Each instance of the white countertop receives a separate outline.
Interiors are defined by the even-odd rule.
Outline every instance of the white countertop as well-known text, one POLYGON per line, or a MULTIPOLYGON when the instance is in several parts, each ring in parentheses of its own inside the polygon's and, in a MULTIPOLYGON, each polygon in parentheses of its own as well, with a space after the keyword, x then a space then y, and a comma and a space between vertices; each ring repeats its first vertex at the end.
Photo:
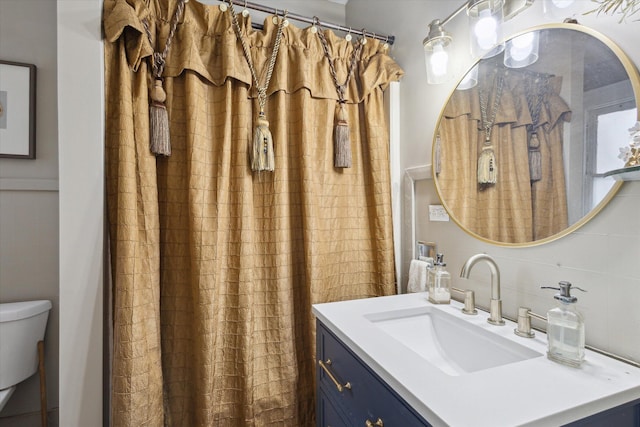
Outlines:
POLYGON ((537 331, 533 339, 517 337, 513 332, 516 325, 507 320, 505 326, 495 326, 485 322, 489 314, 482 311, 475 317, 461 314, 461 304, 452 300, 452 305, 436 305, 437 308, 539 352, 542 356, 459 376, 450 376, 428 363, 423 358, 380 330, 364 316, 382 312, 430 306, 426 293, 409 294, 313 305, 313 313, 407 402, 433 426, 509 426, 559 426, 603 411, 640 398, 640 369, 630 365, 588 350, 583 365, 579 368, 568 367, 548 360, 546 356, 546 335, 537 331))

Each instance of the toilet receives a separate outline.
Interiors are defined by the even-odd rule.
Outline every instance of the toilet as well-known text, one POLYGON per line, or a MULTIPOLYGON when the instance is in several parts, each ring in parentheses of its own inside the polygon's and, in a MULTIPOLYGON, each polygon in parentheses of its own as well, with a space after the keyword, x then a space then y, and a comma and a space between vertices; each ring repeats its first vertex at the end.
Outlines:
POLYGON ((17 384, 36 373, 38 369, 38 356, 37 343, 44 339, 45 331, 49 313, 52 306, 51 302, 47 300, 30 301, 7 303, 0 303, 0 412, 2 410, 13 393, 17 384))

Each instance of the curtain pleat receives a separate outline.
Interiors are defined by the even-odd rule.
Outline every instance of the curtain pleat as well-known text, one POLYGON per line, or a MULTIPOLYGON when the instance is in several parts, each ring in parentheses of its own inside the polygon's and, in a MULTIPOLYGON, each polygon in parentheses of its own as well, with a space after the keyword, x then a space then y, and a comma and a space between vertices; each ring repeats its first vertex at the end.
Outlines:
MULTIPOLYGON (((333 168, 333 129, 337 95, 317 36, 290 25, 285 31, 265 110, 274 140, 276 172, 251 173, 248 157, 258 105, 249 72, 227 15, 215 7, 189 1, 168 57, 164 82, 170 125, 172 156, 156 159, 149 151, 148 57, 153 50, 141 30, 140 18, 149 17, 152 30, 162 45, 176 2, 107 0, 104 7, 107 117, 106 145, 108 208, 114 278, 114 336, 112 421, 114 426, 305 426, 314 424, 315 330, 311 304, 392 294, 395 288, 392 237, 388 137, 383 106, 383 89, 403 73, 374 40, 367 43, 348 91, 348 118, 354 162, 352 169, 333 168)), ((248 32, 256 69, 261 70, 271 51, 275 28, 268 19, 263 32, 248 32)), ((352 45, 326 32, 340 78, 344 79, 352 45)), ((245 33, 251 26, 246 19, 242 23, 245 33)))

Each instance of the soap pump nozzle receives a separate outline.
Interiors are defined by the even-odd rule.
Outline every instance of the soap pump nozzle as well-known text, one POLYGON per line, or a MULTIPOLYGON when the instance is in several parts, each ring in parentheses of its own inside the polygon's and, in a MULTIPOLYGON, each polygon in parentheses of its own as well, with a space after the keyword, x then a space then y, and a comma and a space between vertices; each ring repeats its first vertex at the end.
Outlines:
POLYGON ((555 299, 567 304, 569 304, 577 302, 577 298, 571 295, 571 289, 575 289, 579 290, 583 292, 588 292, 581 288, 574 286, 568 281, 559 281, 559 287, 542 286, 541 289, 550 289, 559 290, 560 293, 553 295, 555 299))

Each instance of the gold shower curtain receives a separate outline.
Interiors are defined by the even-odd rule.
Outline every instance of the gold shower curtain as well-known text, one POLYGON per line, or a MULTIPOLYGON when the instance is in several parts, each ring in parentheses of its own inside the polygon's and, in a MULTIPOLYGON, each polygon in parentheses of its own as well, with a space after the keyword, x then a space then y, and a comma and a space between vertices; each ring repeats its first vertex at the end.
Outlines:
MULTIPOLYGON (((383 89, 403 73, 378 42, 369 39, 347 92, 349 121, 354 162, 352 169, 333 169, 333 121, 337 97, 317 35, 291 25, 285 29, 265 111, 275 140, 276 172, 251 174, 247 157, 257 105, 256 92, 229 17, 216 6, 189 1, 170 50, 164 75, 173 152, 170 158, 155 158, 148 149, 150 68, 147 61, 152 52, 140 20, 148 15, 152 32, 160 41, 157 50, 163 49, 176 1, 106 0, 104 6, 106 81, 106 155, 108 213, 114 283, 114 328, 111 418, 114 426, 309 426, 314 422, 314 322, 310 304, 391 294, 395 290, 390 202, 389 147, 383 108, 383 89)), ((260 72, 270 54, 276 29, 268 18, 263 32, 252 31, 249 20, 240 23, 248 36, 255 65, 260 72)), ((326 33, 340 79, 344 78, 352 44, 326 33)))
POLYGON ((561 78, 551 78, 540 114, 538 134, 542 159, 542 179, 531 183, 529 171, 527 125, 532 124, 532 116, 527 103, 524 82, 527 74, 511 71, 504 75, 504 87, 492 129, 492 138, 498 172, 497 184, 480 186, 477 177, 477 161, 483 145, 485 134, 482 130, 478 91, 483 90, 487 92, 489 110, 495 99, 496 73, 505 73, 502 69, 489 69, 478 85, 470 90, 456 90, 451 96, 443 112, 439 128, 441 169, 438 175, 438 185, 444 201, 459 222, 467 229, 484 238, 495 241, 511 243, 524 243, 549 237, 567 227, 567 209, 563 157, 563 122, 570 120, 570 109, 560 96, 561 78))

